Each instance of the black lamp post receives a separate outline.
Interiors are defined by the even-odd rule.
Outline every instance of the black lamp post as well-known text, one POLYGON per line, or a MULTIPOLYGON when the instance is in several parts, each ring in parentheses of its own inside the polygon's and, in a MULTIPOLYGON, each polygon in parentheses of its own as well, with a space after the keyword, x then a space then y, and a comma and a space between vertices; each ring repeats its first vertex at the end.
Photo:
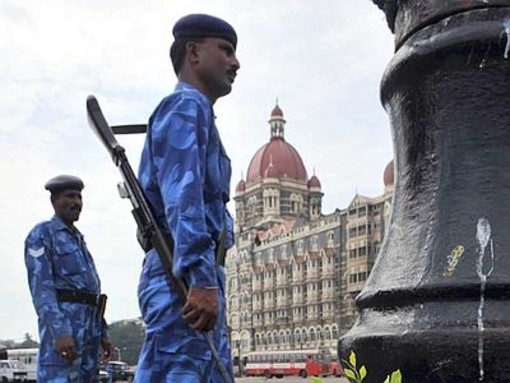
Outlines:
POLYGON ((510 181, 510 10, 510 0, 374 0, 386 13, 389 24, 395 34, 396 52, 383 77, 381 88, 382 103, 389 114, 393 133, 396 170, 395 194, 390 228, 366 286, 356 300, 360 315, 356 324, 339 342, 339 354, 347 368, 364 377, 363 383, 381 383, 394 372, 406 383, 506 382, 510 379, 510 181))

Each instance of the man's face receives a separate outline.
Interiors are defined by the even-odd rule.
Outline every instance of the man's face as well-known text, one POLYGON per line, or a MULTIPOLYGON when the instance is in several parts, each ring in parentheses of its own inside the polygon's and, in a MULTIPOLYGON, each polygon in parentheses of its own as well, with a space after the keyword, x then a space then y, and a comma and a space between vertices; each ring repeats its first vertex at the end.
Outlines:
POLYGON ((196 52, 198 58, 196 70, 199 78, 207 95, 214 100, 231 92, 232 87, 237 71, 241 67, 236 55, 234 46, 228 41, 220 38, 205 38, 202 42, 196 43, 197 47, 196 52))
POLYGON ((83 205, 81 192, 76 190, 72 190, 68 189, 70 190, 65 190, 59 193, 54 197, 52 203, 56 214, 66 225, 72 226, 72 223, 78 220, 80 215, 81 211, 83 205))

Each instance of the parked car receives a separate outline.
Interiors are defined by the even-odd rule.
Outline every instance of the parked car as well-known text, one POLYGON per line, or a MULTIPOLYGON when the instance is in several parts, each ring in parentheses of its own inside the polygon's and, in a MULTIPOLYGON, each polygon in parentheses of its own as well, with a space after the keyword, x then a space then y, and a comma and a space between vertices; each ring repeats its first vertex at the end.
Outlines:
POLYGON ((0 350, 0 359, 4 360, 16 360, 20 361, 27 374, 27 381, 35 383, 36 381, 36 377, 38 353, 38 348, 23 348, 19 349, 8 349, 0 350))
POLYGON ((109 383, 110 381, 110 377, 107 371, 103 370, 99 370, 99 382, 102 383, 109 383))
POLYGON ((24 366, 20 361, 16 360, 6 360, 0 360, 0 382, 27 382, 27 372, 24 366))
POLYGON ((133 381, 134 376, 134 372, 125 362, 119 361, 111 361, 106 364, 105 369, 109 374, 112 378, 112 382, 121 380, 130 382, 133 381))

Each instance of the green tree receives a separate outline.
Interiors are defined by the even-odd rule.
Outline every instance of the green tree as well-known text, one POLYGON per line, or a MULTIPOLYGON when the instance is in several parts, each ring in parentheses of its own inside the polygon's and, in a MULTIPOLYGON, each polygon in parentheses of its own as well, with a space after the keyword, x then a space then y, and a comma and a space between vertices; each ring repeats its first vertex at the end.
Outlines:
POLYGON ((16 348, 37 348, 39 347, 39 343, 33 339, 31 335, 29 333, 25 333, 22 342, 16 345, 16 348))
POLYGON ((136 365, 137 363, 142 344, 145 336, 145 331, 141 321, 129 321, 125 320, 123 321, 115 322, 109 325, 109 333, 110 339, 114 346, 118 351, 114 354, 112 360, 118 360, 120 355, 121 360, 131 365, 136 365))

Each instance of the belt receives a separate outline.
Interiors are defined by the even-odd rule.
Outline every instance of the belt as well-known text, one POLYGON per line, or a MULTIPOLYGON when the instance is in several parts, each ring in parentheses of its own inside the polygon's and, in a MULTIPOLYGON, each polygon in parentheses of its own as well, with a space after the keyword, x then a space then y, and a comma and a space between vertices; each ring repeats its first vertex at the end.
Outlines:
POLYGON ((95 306, 97 305, 99 296, 95 294, 87 293, 78 291, 61 289, 57 289, 57 297, 60 302, 70 302, 86 304, 90 305, 95 306))

